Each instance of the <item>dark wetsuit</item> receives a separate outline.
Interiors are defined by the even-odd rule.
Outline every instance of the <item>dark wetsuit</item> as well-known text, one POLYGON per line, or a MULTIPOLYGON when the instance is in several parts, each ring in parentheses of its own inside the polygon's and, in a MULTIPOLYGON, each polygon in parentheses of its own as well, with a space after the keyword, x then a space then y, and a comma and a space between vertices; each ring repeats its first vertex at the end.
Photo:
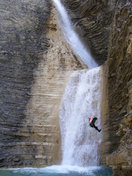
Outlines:
POLYGON ((97 119, 97 117, 94 117, 91 122, 90 125, 93 129, 94 128, 99 132, 102 130, 97 128, 99 127, 95 126, 95 123, 97 119))

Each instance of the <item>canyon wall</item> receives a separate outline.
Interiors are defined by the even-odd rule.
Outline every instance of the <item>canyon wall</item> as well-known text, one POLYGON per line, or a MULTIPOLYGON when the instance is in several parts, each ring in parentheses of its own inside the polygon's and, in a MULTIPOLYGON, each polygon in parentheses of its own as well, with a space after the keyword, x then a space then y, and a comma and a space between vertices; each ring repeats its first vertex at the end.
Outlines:
POLYGON ((74 0, 63 0, 68 9, 70 15, 76 29, 77 30, 81 31, 81 35, 86 37, 85 41, 98 61, 98 63, 104 63, 103 70, 103 83, 102 88, 103 92, 102 99, 102 125, 103 131, 102 156, 101 163, 109 166, 113 168, 115 175, 125 175, 129 176, 132 172, 132 3, 130 0, 126 1, 122 1, 114 0, 106 1, 102 0, 98 1, 94 0, 86 0, 82 1, 74 0), (106 61, 104 64, 105 59, 106 61))
POLYGON ((35 156, 27 156, 36 151, 35 150, 35 143, 32 148, 29 140, 30 136, 30 127, 32 124, 26 124, 26 115, 27 105, 32 95, 31 94, 32 85, 34 82, 34 78, 33 71, 37 68, 39 63, 43 56, 43 52, 45 52, 48 48, 49 44, 48 40, 46 36, 46 24, 49 16, 50 8, 50 3, 45 0, 32 1, 20 0, 11 1, 5 0, 0 1, 0 22, 1 20, 0 31, 1 36, 0 45, 0 94, 0 132, 0 167, 9 166, 14 166, 29 165, 33 163, 32 158, 35 156), (26 131, 20 131, 24 128, 26 128, 26 131))
POLYGON ((111 37, 109 45, 108 62, 107 61, 108 69, 108 85, 107 83, 108 89, 108 111, 109 117, 107 123, 108 131, 109 137, 108 135, 108 140, 110 143, 108 153, 110 154, 106 158, 106 163, 110 166, 112 166, 115 171, 116 175, 131 175, 132 171, 132 1, 117 1, 115 11, 114 18, 112 23, 111 32, 111 37))
POLYGON ((5 0, 0 1, 0 16, 1 24, 0 29, 1 37, 0 44, 1 48, 0 55, 0 132, 0 167, 16 167, 31 166, 38 167, 60 163, 61 157, 59 123, 58 112, 61 99, 68 78, 72 71, 77 69, 86 68, 78 61, 65 41, 58 25, 57 18, 57 14, 50 1, 46 0, 28 0, 30 1, 22 0, 11 1, 5 0))
MULTIPOLYGON (((57 164, 61 161, 60 137, 58 111, 60 102, 68 79, 72 71, 84 68, 87 68, 78 61, 65 41, 58 25, 56 11, 49 0, 17 0, 13 1, 3 0, 0 3, 0 18, 1 22, 0 31, 1 36, 0 45, 0 138, 0 167, 37 166, 43 166, 48 165, 57 164)), ((132 4, 130 0, 118 1, 120 0, 112 0, 108 1, 102 0, 63 0, 64 3, 68 10, 76 30, 80 35, 84 43, 91 49, 91 53, 99 64, 104 63, 103 77, 102 118, 103 138, 102 149, 102 156, 101 163, 112 167, 116 175, 131 175, 132 170, 132 4)))

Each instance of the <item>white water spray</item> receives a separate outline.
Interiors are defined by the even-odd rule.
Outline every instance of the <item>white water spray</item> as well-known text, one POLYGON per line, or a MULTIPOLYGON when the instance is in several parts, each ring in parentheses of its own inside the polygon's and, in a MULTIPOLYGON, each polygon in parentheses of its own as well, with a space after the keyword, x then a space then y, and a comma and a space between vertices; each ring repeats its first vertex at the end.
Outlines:
POLYGON ((60 15, 62 28, 64 34, 66 39, 70 45, 73 50, 88 67, 89 68, 94 68, 88 71, 87 70, 77 71, 73 73, 67 86, 60 108, 60 124, 62 140, 62 165, 91 166, 99 165, 98 164, 99 157, 98 152, 98 148, 101 142, 101 134, 94 129, 89 126, 88 117, 93 116, 98 116, 98 124, 100 127, 100 96, 101 88, 100 84, 101 80, 100 71, 100 67, 94 69, 97 65, 90 53, 83 44, 79 38, 73 27, 66 11, 60 0, 53 0, 56 7, 60 15))
POLYGON ((63 30, 64 35, 67 41, 68 42, 75 53, 76 54, 80 57, 80 61, 81 60, 89 67, 87 68, 92 68, 97 66, 97 64, 92 57, 90 53, 81 41, 78 35, 75 31, 73 27, 73 25, 72 25, 66 10, 65 9, 62 3, 61 4, 61 0, 53 0, 54 3, 60 15, 62 28, 63 30))
POLYGON ((100 127, 100 88, 101 90, 100 81, 100 76, 101 72, 99 67, 88 71, 83 70, 73 73, 67 86, 62 102, 60 109, 60 123, 62 138, 62 152, 63 156, 62 157, 63 159, 62 164, 67 165, 89 166, 91 165, 93 166, 98 165, 98 148, 101 142, 101 134, 99 133, 94 129, 89 126, 88 117, 94 115, 98 117, 98 124, 100 127))

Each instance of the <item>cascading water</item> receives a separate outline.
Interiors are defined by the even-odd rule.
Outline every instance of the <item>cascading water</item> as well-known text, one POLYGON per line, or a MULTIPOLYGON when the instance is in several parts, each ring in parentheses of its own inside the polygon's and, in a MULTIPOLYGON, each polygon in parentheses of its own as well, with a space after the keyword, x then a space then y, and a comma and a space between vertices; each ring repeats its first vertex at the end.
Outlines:
MULTIPOLYGON (((67 165, 74 165, 83 166, 94 165, 98 165, 98 158, 99 158, 97 154, 98 150, 98 147, 101 142, 101 134, 99 133, 95 130, 90 127, 89 126, 88 117, 94 115, 100 118, 100 90, 101 88, 100 83, 101 79, 100 77, 101 71, 99 67, 92 69, 89 71, 84 70, 73 73, 68 84, 63 98, 61 107, 60 108, 60 123, 62 138, 62 152, 63 156, 62 157, 63 159, 62 164, 67 165)), ((99 122, 98 120, 98 125, 100 126, 99 122)))
POLYGON ((80 57, 80 61, 81 60, 89 67, 87 68, 92 68, 97 66, 97 64, 92 57, 90 53, 86 48, 75 31, 66 11, 62 3, 61 4, 61 0, 53 0, 54 3, 59 13, 61 21, 61 24, 62 30, 67 41, 68 42, 75 53, 76 55, 80 57))
POLYGON ((61 20, 61 26, 64 34, 68 42, 73 50, 88 67, 89 68, 95 68, 88 71, 88 70, 77 71, 73 73, 71 77, 65 92, 60 109, 60 124, 62 139, 62 165, 75 165, 79 166, 98 165, 98 147, 101 141, 101 134, 89 127, 88 116, 98 116, 98 125, 100 125, 100 95, 100 84, 101 80, 100 75, 100 69, 92 57, 90 53, 83 44, 79 38, 73 27, 66 11, 60 0, 53 0, 53 1, 60 16, 61 20))

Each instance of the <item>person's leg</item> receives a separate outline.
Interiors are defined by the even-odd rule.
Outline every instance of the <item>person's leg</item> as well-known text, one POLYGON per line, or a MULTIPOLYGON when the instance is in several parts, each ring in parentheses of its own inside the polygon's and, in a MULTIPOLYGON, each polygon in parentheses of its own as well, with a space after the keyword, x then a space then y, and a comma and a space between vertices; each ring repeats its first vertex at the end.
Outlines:
POLYGON ((94 125, 93 127, 99 132, 102 130, 100 129, 98 129, 98 127, 94 125))
POLYGON ((100 128, 99 130, 97 126, 95 126, 95 123, 94 125, 93 120, 90 124, 91 127, 94 128, 99 132, 102 130, 100 128))

